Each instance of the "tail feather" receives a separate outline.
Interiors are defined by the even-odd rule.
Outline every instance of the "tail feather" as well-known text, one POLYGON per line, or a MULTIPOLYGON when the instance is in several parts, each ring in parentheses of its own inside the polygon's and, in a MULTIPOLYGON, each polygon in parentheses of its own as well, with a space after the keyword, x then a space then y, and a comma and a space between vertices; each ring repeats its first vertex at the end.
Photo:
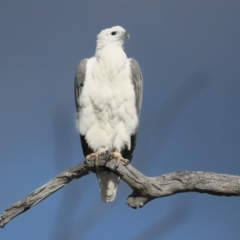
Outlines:
POLYGON ((120 178, 115 174, 111 172, 105 171, 98 171, 96 174, 98 179, 101 193, 101 198, 103 202, 109 202, 114 201, 115 197, 116 197, 117 189, 120 178))

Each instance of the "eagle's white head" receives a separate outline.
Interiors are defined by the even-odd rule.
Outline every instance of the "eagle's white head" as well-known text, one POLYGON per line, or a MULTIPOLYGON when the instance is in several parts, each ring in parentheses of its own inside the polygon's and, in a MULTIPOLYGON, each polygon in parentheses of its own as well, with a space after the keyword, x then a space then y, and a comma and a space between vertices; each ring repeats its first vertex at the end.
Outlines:
POLYGON ((125 29, 120 26, 113 26, 115 27, 108 28, 101 31, 97 36, 97 50, 99 50, 106 46, 111 45, 119 46, 122 47, 126 39, 129 39, 130 35, 127 33, 125 29))

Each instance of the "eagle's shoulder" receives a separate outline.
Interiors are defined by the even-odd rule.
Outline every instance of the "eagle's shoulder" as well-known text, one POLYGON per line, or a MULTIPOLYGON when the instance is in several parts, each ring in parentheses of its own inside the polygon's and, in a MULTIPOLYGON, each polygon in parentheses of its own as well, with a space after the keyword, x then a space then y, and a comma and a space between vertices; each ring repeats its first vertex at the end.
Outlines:
POLYGON ((86 72, 88 60, 86 57, 85 59, 81 60, 77 68, 75 75, 74 85, 75 93, 75 101, 77 109, 81 108, 78 102, 79 97, 81 94, 84 84, 86 77, 86 72))

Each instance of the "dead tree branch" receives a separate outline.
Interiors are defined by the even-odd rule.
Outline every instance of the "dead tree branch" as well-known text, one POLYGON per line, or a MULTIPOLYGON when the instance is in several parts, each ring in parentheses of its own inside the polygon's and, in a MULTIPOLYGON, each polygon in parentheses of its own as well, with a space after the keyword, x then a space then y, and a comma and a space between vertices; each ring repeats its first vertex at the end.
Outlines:
MULTIPOLYGON (((130 164, 127 166, 120 165, 115 171, 115 160, 106 162, 104 159, 100 159, 98 165, 98 169, 107 169, 114 172, 132 188, 133 192, 128 198, 126 203, 133 208, 143 207, 146 203, 156 198, 167 196, 182 192, 193 192, 206 193, 221 196, 240 196, 240 176, 221 174, 206 172, 180 171, 162 175, 155 177, 148 177, 144 175, 132 166, 130 164)), ((34 191, 21 200, 12 205, 7 209, 3 213, 0 217, 0 227, 4 227, 10 220, 34 206, 64 186, 73 180, 80 178, 86 175, 90 172, 95 172, 96 168, 93 161, 88 164, 84 162, 63 172, 50 181, 34 191)))

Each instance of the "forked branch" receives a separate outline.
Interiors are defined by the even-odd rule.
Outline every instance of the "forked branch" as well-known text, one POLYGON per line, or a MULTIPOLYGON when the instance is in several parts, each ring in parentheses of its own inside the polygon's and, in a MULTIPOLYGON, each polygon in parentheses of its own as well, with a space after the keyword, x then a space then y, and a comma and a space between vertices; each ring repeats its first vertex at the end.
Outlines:
MULTIPOLYGON (((115 159, 106 163, 104 159, 98 161, 98 168, 102 169, 106 168, 114 172, 118 175, 132 188, 133 192, 127 199, 127 203, 130 207, 135 208, 143 207, 148 202, 156 198, 167 196, 182 192, 193 192, 206 193, 221 196, 240 196, 240 176, 229 175, 206 172, 180 171, 162 175, 157 177, 148 177, 144 175, 132 166, 130 164, 127 166, 120 165, 115 171, 115 159)), ((12 205, 7 209, 3 213, 0 217, 0 226, 4 227, 10 220, 34 206, 64 186, 73 180, 84 176, 91 172, 95 172, 96 168, 93 161, 88 164, 84 162, 63 172, 50 181, 34 191, 21 200, 12 205)))

